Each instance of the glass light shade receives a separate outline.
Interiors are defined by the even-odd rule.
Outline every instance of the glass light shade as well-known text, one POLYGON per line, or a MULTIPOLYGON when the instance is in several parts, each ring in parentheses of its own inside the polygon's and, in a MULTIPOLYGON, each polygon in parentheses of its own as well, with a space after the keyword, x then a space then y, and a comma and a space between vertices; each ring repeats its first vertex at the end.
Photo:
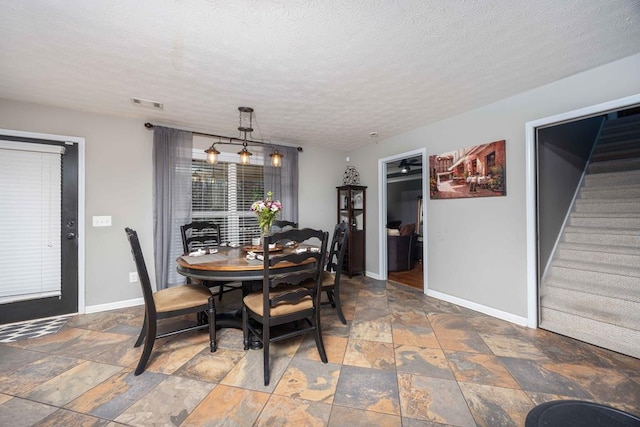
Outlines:
POLYGON ((284 156, 276 149, 275 148, 274 152, 269 155, 271 158, 271 163, 273 167, 281 167, 282 165, 282 160, 284 156))
POLYGON ((207 155, 206 159, 208 163, 212 164, 216 164, 218 160, 218 156, 220 153, 215 147, 215 145, 213 145, 208 149, 204 151, 207 155))
POLYGON ((240 162, 242 165, 246 165, 249 164, 250 156, 253 154, 247 150, 245 146, 241 151, 237 153, 240 157, 240 162))

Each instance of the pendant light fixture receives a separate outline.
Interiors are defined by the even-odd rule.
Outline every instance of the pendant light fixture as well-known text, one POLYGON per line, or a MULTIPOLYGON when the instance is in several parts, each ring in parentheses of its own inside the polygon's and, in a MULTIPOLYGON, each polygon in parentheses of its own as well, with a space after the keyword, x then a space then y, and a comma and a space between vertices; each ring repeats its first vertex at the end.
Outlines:
POLYGON ((281 167, 282 165, 282 160, 284 156, 276 149, 274 149, 274 153, 273 151, 269 156, 271 157, 271 165, 274 167, 281 167))
MULTIPOLYGON (((239 115, 239 125, 237 129, 241 134, 237 137, 232 137, 196 132, 192 132, 192 134, 215 138, 219 139, 207 149, 203 151, 206 153, 206 161, 211 164, 217 164, 221 153, 216 147, 216 144, 225 145, 242 145, 242 149, 236 153, 239 155, 239 163, 243 165, 250 165, 250 157, 254 154, 248 150, 248 146, 271 146, 273 151, 269 155, 272 167, 281 167, 284 156, 276 147, 267 140, 256 140, 248 139, 248 133, 249 137, 253 131, 253 117, 254 109, 250 107, 238 107, 239 115)), ((150 123, 145 123, 146 129, 153 129, 154 125, 150 123)), ((303 151, 299 146, 298 151, 303 151)))
MULTIPOLYGON (((207 156, 206 161, 211 164, 217 164, 218 160, 218 155, 222 154, 215 147, 215 143, 213 143, 210 148, 208 148, 205 152, 207 156)), ((220 143, 220 140, 218 140, 218 143, 220 143)))

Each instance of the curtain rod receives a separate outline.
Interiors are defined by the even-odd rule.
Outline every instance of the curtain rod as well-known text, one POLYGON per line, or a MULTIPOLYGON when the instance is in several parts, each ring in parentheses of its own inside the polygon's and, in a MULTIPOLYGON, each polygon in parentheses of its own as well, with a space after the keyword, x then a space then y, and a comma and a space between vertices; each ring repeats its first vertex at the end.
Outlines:
MULTIPOLYGON (((224 142, 220 141, 215 143, 237 145, 239 144, 232 142, 236 141, 241 144, 245 142, 248 144, 256 145, 273 146, 274 144, 267 142, 244 139, 219 135, 200 132, 194 131, 188 131, 195 135, 214 138, 221 138, 229 140, 229 142, 224 142)), ((154 124, 147 122, 143 124, 146 128, 150 130, 154 128, 154 124)), ((295 147, 300 152, 304 151, 302 147, 295 147)))

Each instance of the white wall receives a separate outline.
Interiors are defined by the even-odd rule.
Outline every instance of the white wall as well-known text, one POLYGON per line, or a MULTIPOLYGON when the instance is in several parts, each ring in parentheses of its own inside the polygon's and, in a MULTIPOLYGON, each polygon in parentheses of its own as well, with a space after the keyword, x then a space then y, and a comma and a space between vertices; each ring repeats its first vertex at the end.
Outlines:
MULTIPOLYGON (((86 276, 85 303, 88 308, 113 304, 142 297, 139 283, 128 283, 128 273, 136 271, 123 228, 128 226, 138 230, 149 273, 154 282, 153 255, 152 132, 144 128, 142 119, 127 119, 0 99, 0 128, 23 131, 84 137, 86 142, 86 276), (112 215, 112 227, 95 228, 91 226, 91 217, 96 215, 112 215)), ((299 221, 303 225, 332 231, 335 223, 335 186, 341 183, 345 154, 340 152, 307 147, 300 154, 300 192, 299 221)))
POLYGON ((327 230, 331 234, 337 221, 337 194, 336 187, 342 185, 343 174, 347 166, 345 159, 345 152, 341 152, 305 146, 304 151, 299 157, 300 178, 299 189, 299 226, 327 230))
MULTIPOLYGON (((378 227, 382 227, 378 217, 377 163, 379 159, 425 146, 429 155, 502 139, 506 139, 507 197, 442 200, 426 200, 427 220, 425 228, 427 234, 428 262, 427 280, 430 290, 524 318, 527 316, 525 198, 525 122, 640 93, 640 54, 587 71, 521 94, 379 142, 349 153, 353 164, 357 167, 364 185, 369 185, 367 204, 368 222, 367 237, 367 270, 374 274, 379 271, 378 258, 378 227)), ((496 76, 505 79, 509 76, 496 76)))

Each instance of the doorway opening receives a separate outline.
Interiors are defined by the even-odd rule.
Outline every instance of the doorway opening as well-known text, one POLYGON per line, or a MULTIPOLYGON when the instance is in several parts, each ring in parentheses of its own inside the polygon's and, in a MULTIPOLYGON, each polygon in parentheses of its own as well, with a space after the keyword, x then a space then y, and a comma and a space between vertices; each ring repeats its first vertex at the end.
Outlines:
POLYGON ((425 204, 426 180, 426 149, 420 149, 409 152, 402 153, 379 160, 380 224, 379 225, 380 247, 379 260, 381 279, 389 280, 407 285, 426 293, 427 287, 426 274, 427 270, 426 245, 427 237, 425 204))
MULTIPOLYGON (((527 325, 532 328, 537 328, 539 324, 539 290, 541 271, 544 266, 539 264, 544 261, 545 253, 551 251, 551 249, 539 246, 539 207, 537 186, 539 181, 537 158, 538 130, 603 115, 636 106, 640 104, 640 95, 631 96, 595 105, 526 123, 526 211, 527 219, 526 223, 527 233, 527 302, 528 308, 527 325), (541 252, 543 258, 541 261, 539 252, 541 252)), ((632 114, 632 110, 626 113, 632 114)))

